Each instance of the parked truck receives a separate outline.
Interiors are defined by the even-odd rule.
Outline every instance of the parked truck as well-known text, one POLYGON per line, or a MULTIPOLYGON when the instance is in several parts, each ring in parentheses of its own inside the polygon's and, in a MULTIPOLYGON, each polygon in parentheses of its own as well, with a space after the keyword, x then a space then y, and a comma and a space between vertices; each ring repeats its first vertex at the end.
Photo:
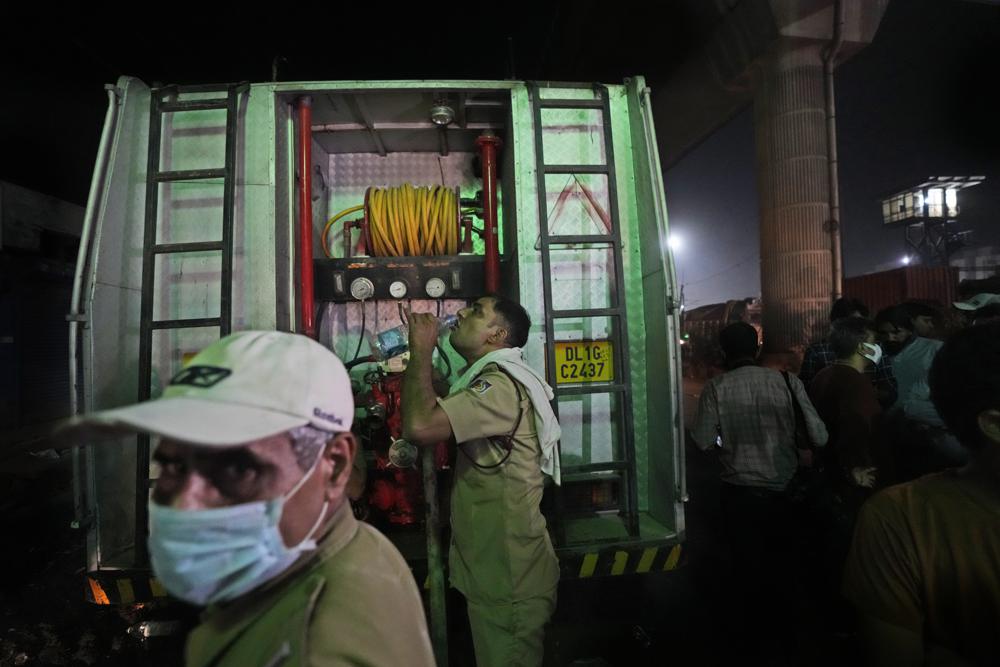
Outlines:
MULTIPOLYGON (((228 332, 250 329, 294 331, 315 337, 350 365, 358 410, 355 421, 369 467, 366 493, 356 508, 395 540, 419 580, 442 586, 437 546, 447 528, 427 509, 446 508, 452 450, 429 450, 421 462, 400 456, 399 379, 406 358, 372 359, 371 334, 399 325, 407 311, 452 314, 484 292, 500 292, 521 302, 534 322, 524 355, 547 375, 563 431, 560 446, 562 486, 547 489, 544 507, 565 579, 667 571, 678 566, 684 531, 684 479, 677 286, 667 244, 667 221, 648 90, 640 76, 618 85, 478 81, 310 82, 158 87, 125 76, 108 89, 109 105, 89 197, 69 317, 74 411, 101 410, 153 397, 196 351, 228 332)), ((148 439, 139 436, 74 451, 78 525, 87 531, 87 588, 89 599, 102 604, 132 603, 165 594, 148 569, 146 545, 148 491, 157 474, 148 439)), ((443 376, 457 377, 459 358, 444 344, 436 364, 443 376)))

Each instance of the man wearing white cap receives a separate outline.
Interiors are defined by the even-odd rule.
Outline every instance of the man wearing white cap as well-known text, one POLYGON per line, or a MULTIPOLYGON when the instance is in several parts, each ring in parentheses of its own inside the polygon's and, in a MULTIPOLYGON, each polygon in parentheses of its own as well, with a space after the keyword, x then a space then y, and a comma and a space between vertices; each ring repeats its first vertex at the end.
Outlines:
POLYGON ((172 380, 160 399, 82 417, 70 428, 141 432, 160 438, 154 456, 161 469, 149 505, 149 549, 154 573, 169 593, 189 603, 208 606, 199 625, 187 639, 187 665, 345 665, 434 665, 420 594, 402 556, 381 533, 354 518, 345 492, 358 444, 350 431, 354 408, 349 378, 340 359, 315 341, 295 334, 251 331, 229 335, 202 351, 172 380))
POLYGON ((980 293, 964 301, 953 302, 954 307, 967 313, 968 322, 972 325, 981 324, 1000 319, 1000 294, 984 293, 980 293))
POLYGON ((449 555, 450 582, 465 596, 478 667, 530 667, 542 664, 544 628, 555 609, 559 567, 539 505, 544 490, 544 474, 559 482, 558 442, 561 431, 551 407, 552 391, 538 372, 523 361, 521 349, 527 341, 531 320, 519 303, 493 295, 481 297, 459 313, 459 322, 450 336, 450 343, 469 364, 445 398, 437 399, 432 384, 431 356, 438 337, 438 320, 427 314, 410 314, 410 362, 406 371, 402 400, 404 438, 421 446, 453 438, 458 448, 451 499, 452 542, 449 555))

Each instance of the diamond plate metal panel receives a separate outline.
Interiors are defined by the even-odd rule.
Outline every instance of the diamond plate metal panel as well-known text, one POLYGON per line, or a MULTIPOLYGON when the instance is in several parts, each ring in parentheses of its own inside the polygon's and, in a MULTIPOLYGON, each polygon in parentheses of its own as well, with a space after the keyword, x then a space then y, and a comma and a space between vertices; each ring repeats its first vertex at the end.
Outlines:
POLYGON ((373 153, 335 154, 330 156, 328 182, 333 203, 337 204, 340 197, 351 197, 354 204, 368 186, 386 187, 410 183, 414 185, 443 185, 447 187, 463 186, 469 187, 477 182, 472 172, 471 162, 473 155, 459 153, 443 156, 430 153, 395 153, 382 157, 373 153))
MULTIPOLYGON (((440 316, 455 314, 467 305, 464 300, 443 300, 439 302, 432 300, 408 300, 403 302, 385 301, 362 303, 358 302, 337 304, 331 303, 323 304, 318 340, 345 362, 371 354, 368 336, 400 325, 399 302, 407 310, 420 313, 429 313, 440 316)), ((446 343, 443 347, 449 356, 453 373, 457 373, 465 364, 464 360, 446 343)), ((352 374, 359 380, 371 367, 360 367, 352 374)), ((439 368, 445 370, 443 363, 439 368)))
POLYGON ((565 396, 558 398, 559 421, 562 429, 561 454, 561 462, 563 466, 581 465, 614 461, 620 458, 620 444, 618 440, 618 431, 614 423, 620 413, 620 396, 612 394, 595 394, 597 395, 565 396))
POLYGON ((519 83, 512 91, 512 123, 510 135, 515 143, 513 176, 515 183, 518 233, 517 238, 517 254, 519 277, 519 296, 521 304, 529 314, 532 324, 529 341, 524 350, 527 362, 537 369, 546 368, 545 351, 546 339, 544 321, 544 295, 541 286, 546 278, 542 273, 541 257, 536 244, 539 237, 538 191, 536 178, 537 158, 535 150, 533 113, 527 87, 519 83))
POLYGON ((271 330, 276 328, 276 227, 280 225, 275 216, 275 187, 266 185, 246 184, 236 188, 236 200, 234 212, 232 294, 233 331, 250 329, 271 330))
POLYGON ((584 248, 563 248, 550 250, 550 265, 554 307, 558 310, 568 310, 602 308, 612 307, 614 291, 614 261, 613 248, 609 245, 584 248))
POLYGON ((220 179, 216 181, 203 181, 162 183, 159 188, 158 220, 157 225, 157 244, 214 241, 221 241, 222 233, 223 201, 223 183, 220 179))
POLYGON ((606 163, 603 133, 603 112, 598 109, 542 109, 543 143, 544 161, 545 165, 602 165, 606 163))
POLYGON ((159 320, 218 317, 220 312, 221 277, 221 253, 217 251, 156 255, 154 272, 155 288, 153 295, 153 319, 159 320))
POLYGON ((584 100, 595 100, 599 98, 593 87, 583 86, 574 88, 560 87, 556 88, 540 87, 539 90, 541 99, 554 99, 561 100, 565 99, 584 100))
POLYGON ((545 179, 548 225, 549 235, 606 235, 610 233, 608 177, 603 174, 548 174, 545 179))
MULTIPOLYGON (((550 251, 550 276, 554 309, 559 310, 610 307, 612 303, 614 266, 613 252, 610 246, 557 246, 550 251)), ((545 177, 549 235, 606 235, 610 233, 608 180, 606 175, 550 175, 545 177)))
POLYGON ((684 532, 684 454, 679 346, 678 342, 677 283, 671 256, 666 249, 667 221, 662 180, 648 91, 641 76, 628 83, 629 114, 634 170, 633 182, 636 195, 636 216, 643 221, 638 227, 640 242, 640 262, 644 288, 644 320, 641 324, 647 338, 645 348, 645 367, 636 371, 636 377, 645 377, 648 436, 646 457, 650 479, 646 494, 650 515, 679 534, 684 532))
POLYGON ((584 318, 562 318, 555 321, 554 333, 556 341, 606 340, 610 338, 612 330, 612 320, 608 317, 588 317, 584 318))
MULTIPOLYGON (((225 145, 226 109, 177 112, 164 114, 163 119, 160 170, 173 171, 222 168, 225 163, 225 145)), ((225 97, 225 91, 215 94, 220 98, 225 97)))

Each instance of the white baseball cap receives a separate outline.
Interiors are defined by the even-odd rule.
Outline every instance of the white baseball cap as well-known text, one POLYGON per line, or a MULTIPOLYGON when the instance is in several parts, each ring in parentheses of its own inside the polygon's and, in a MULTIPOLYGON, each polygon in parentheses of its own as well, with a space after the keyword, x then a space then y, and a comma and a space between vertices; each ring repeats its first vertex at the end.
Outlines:
POLYGON ((980 293, 963 302, 961 301, 953 303, 954 307, 963 310, 975 311, 988 305, 1000 303, 1000 294, 980 293))
POLYGON ((354 404, 349 376, 343 364, 332 352, 313 340, 301 335, 271 331, 245 331, 226 336, 201 351, 171 380, 162 397, 129 406, 83 415, 72 420, 65 429, 70 434, 75 431, 143 432, 197 445, 222 447, 242 444, 272 436, 306 424, 331 433, 349 431, 353 420, 354 404))

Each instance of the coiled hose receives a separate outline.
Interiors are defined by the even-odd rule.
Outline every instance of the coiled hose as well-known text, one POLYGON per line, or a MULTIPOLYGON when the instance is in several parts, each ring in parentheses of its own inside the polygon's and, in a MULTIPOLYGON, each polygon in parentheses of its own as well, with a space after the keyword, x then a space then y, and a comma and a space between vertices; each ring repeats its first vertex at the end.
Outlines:
POLYGON ((367 194, 368 221, 373 248, 369 250, 376 256, 400 256, 457 254, 459 239, 457 196, 455 192, 442 186, 423 187, 415 188, 409 184, 394 188, 370 188, 367 194))
POLYGON ((368 252, 375 256, 406 256, 453 255, 459 252, 459 197, 457 192, 442 186, 420 187, 405 184, 399 187, 381 188, 370 187, 365 193, 365 204, 341 211, 328 221, 321 237, 324 253, 331 257, 327 238, 334 223, 346 215, 361 210, 366 210, 370 244, 368 252))

